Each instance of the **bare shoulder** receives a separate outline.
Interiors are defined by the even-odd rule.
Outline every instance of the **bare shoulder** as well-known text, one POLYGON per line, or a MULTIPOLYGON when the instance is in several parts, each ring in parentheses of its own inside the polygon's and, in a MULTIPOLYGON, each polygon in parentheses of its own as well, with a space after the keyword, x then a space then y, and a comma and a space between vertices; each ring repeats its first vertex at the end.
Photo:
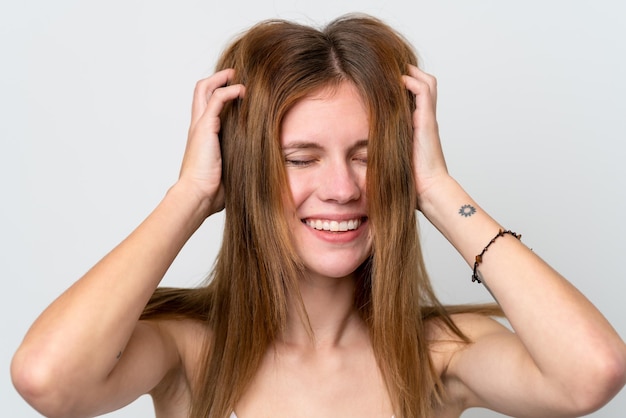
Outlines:
POLYGON ((188 412, 192 383, 194 379, 194 372, 198 370, 198 366, 201 361, 205 343, 210 335, 210 330, 206 324, 196 320, 188 319, 166 319, 164 320, 153 320, 147 321, 158 330, 173 352, 177 354, 177 367, 173 368, 157 386, 150 393, 154 402, 157 416, 174 417, 183 417, 188 412))

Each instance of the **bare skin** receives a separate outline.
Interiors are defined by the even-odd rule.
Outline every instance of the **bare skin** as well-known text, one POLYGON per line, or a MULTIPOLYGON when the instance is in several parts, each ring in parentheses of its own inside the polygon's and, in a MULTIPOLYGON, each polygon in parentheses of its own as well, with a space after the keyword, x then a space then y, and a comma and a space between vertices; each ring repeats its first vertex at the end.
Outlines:
MULTIPOLYGON (((199 362, 202 339, 211 331, 194 321, 162 321, 138 322, 141 311, 181 247, 208 216, 222 209, 221 160, 218 138, 220 112, 226 102, 246 95, 244 85, 227 85, 234 72, 226 69, 198 83, 194 97, 191 128, 179 179, 151 215, 126 239, 46 309, 30 329, 13 360, 11 370, 14 384, 24 398, 47 417, 88 417, 114 410, 149 392, 153 396, 158 418, 186 417, 193 373, 199 362)), ((313 257, 304 257, 309 275, 301 284, 302 297, 316 337, 311 341, 296 315, 290 319, 287 330, 267 354, 252 384, 234 409, 239 417, 391 417, 393 413, 386 390, 377 369, 367 331, 352 308, 353 272, 368 251, 367 221, 335 238, 305 222, 321 218, 342 219, 359 215, 365 206, 362 142, 363 113, 349 83, 332 95, 319 94, 305 113, 320 112, 314 123, 322 129, 308 132, 317 146, 295 147, 307 153, 288 157, 287 170, 295 205, 292 212, 294 233, 303 255, 310 246, 333 262, 324 263, 313 257), (343 255, 336 259, 332 247, 343 255), (334 117, 341 108, 348 112, 334 117), (332 141, 325 132, 333 132, 332 141), (333 182, 324 181, 332 174, 333 182)), ((458 417, 465 408, 480 406, 518 417, 581 416, 603 406, 622 388, 626 379, 626 346, 600 312, 576 289, 519 241, 507 234, 490 249, 479 269, 484 282, 502 307, 515 332, 511 332, 491 319, 473 315, 458 315, 454 320, 473 342, 466 345, 455 341, 432 322, 428 328, 432 359, 450 394, 438 417, 458 417)), ((419 210, 451 242, 469 265, 501 226, 480 208, 448 173, 441 149, 436 117, 436 79, 411 66, 403 80, 407 89, 416 97, 417 108, 414 114, 414 161, 419 210), (469 216, 460 215, 458 210, 468 204, 477 210, 469 216)))
MULTIPOLYGON (((354 417, 389 417, 393 415, 388 395, 375 362, 365 327, 356 316, 351 316, 348 335, 344 336, 340 342, 306 347, 292 346, 283 342, 275 345, 267 354, 252 384, 235 409, 238 418, 255 417, 327 417, 331 416, 354 417)), ((173 338, 186 345, 179 348, 182 354, 179 367, 158 385, 152 393, 157 418, 186 418, 190 400, 191 382, 187 377, 198 363, 199 354, 197 341, 198 333, 206 332, 202 325, 193 321, 171 321, 160 324, 173 338)), ((463 402, 463 392, 457 383, 447 381, 450 400, 436 413, 438 418, 458 418, 466 406, 463 402)), ((453 353, 462 344, 450 346, 435 345, 432 354, 436 369, 443 375, 453 353)), ((440 329, 432 327, 433 337, 451 337, 441 334, 440 329)))

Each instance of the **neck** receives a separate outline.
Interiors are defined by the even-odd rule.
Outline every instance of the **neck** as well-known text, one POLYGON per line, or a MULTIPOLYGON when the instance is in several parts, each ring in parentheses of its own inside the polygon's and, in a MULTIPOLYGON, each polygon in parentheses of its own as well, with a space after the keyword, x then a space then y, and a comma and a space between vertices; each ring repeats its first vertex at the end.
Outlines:
POLYGON ((297 313, 297 303, 294 299, 289 302, 289 313, 287 328, 283 336, 283 342, 291 346, 308 346, 312 348, 335 347, 341 345, 353 336, 355 331, 363 330, 363 324, 354 306, 354 296, 355 282, 354 277, 334 278, 308 276, 300 280, 300 291, 313 336, 308 332, 308 328, 297 313))

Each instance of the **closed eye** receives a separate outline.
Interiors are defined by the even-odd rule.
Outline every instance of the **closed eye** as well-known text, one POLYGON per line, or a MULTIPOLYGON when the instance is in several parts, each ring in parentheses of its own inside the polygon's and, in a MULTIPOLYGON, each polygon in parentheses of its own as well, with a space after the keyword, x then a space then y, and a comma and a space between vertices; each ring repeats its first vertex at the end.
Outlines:
POLYGON ((367 165, 368 159, 368 155, 366 151, 362 152, 359 152, 357 153, 352 157, 354 161, 367 165))
POLYGON ((354 160, 360 163, 367 165, 368 160, 367 155, 363 156, 359 156, 354 158, 354 160))
POLYGON ((298 167, 306 167, 314 163, 316 161, 313 159, 295 159, 285 158, 285 163, 287 166, 298 167))

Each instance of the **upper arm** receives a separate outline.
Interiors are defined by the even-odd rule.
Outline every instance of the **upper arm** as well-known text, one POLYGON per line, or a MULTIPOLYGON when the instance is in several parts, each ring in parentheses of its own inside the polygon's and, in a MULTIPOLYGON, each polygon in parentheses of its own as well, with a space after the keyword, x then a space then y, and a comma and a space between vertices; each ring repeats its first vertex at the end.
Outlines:
POLYGON ((180 366, 180 358, 176 341, 170 332, 157 321, 139 321, 136 326, 128 343, 123 352, 119 354, 118 362, 110 374, 98 385, 87 386, 80 392, 80 401, 75 407, 77 416, 89 416, 98 415, 118 409, 130 403, 142 395, 148 393, 161 383, 170 372, 180 366))
POLYGON ((454 344, 443 378, 447 385, 454 386, 456 395, 462 398, 465 407, 485 407, 508 415, 521 417, 568 416, 572 403, 565 392, 559 386, 558 382, 549 382, 542 374, 519 338, 515 334, 493 319, 482 315, 462 314, 454 317, 454 321, 471 340, 468 344, 460 342, 454 344))
MULTIPOLYGON (((180 363, 177 346, 171 334, 156 322, 138 321, 122 354, 110 352, 112 358, 118 355, 117 361, 109 374, 101 377, 96 377, 86 369, 84 372, 60 365, 49 367, 45 358, 40 361, 35 355, 23 355, 19 350, 12 362, 12 375, 17 389, 27 402, 45 416, 52 417, 83 417, 100 415, 114 410, 126 405, 156 387, 172 369, 176 369, 180 363)), ((90 359, 91 363, 111 361, 102 357, 102 353, 94 353, 90 359)))

